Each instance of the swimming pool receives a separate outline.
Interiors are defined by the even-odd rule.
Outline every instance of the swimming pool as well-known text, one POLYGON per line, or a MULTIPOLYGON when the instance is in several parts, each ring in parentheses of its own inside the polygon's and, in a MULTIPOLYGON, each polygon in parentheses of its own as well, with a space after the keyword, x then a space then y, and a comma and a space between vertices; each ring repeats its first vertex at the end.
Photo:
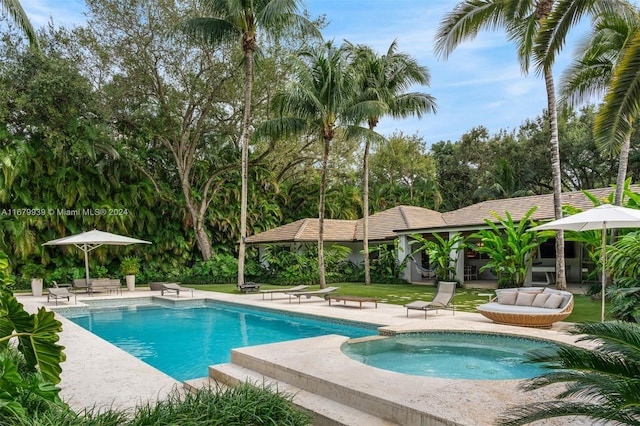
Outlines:
POLYGON ((187 302, 168 305, 138 300, 136 304, 123 306, 95 307, 79 310, 57 310, 64 316, 79 325, 178 380, 182 381, 207 376, 209 365, 230 362, 230 349, 337 333, 352 338, 377 335, 377 326, 350 322, 333 322, 317 317, 305 316, 268 310, 251 309, 238 305, 211 301, 187 302))
POLYGON ((423 376, 460 379, 493 380, 523 379, 537 376, 548 370, 543 369, 540 365, 526 363, 526 352, 537 349, 558 347, 555 343, 534 339, 508 335, 468 332, 437 332, 402 334, 386 338, 374 339, 344 344, 341 349, 349 357, 370 366, 401 373, 423 376))

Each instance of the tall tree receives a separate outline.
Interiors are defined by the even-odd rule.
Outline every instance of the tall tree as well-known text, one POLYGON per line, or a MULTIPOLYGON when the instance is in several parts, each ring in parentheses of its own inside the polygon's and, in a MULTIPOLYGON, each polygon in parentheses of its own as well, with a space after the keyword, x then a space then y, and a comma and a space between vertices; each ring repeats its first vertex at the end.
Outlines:
MULTIPOLYGON (((398 52, 396 39, 389 47, 385 55, 378 56, 369 46, 346 44, 353 58, 354 65, 358 70, 358 82, 359 98, 363 100, 376 100, 385 103, 388 108, 387 114, 400 118, 415 115, 420 118, 426 113, 436 113, 435 99, 429 94, 422 92, 406 92, 414 85, 428 86, 430 82, 430 75, 427 68, 419 65, 416 60, 407 54, 398 52)), ((365 276, 365 285, 371 285, 369 255, 368 232, 369 198, 369 154, 371 142, 371 138, 366 138, 363 156, 363 245, 365 276)), ((367 117, 368 128, 373 131, 381 118, 378 114, 367 117)))
POLYGON ((0 0, 0 9, 5 13, 11 16, 12 20, 18 25, 27 37, 29 41, 30 45, 37 48, 39 44, 37 36, 33 28, 27 15, 21 5, 20 0, 0 0))
MULTIPOLYGON (((570 17, 577 19, 592 6, 581 3, 596 3, 596 1, 577 2, 567 0, 539 0, 467 0, 457 4, 453 11, 445 16, 436 34, 436 52, 446 58, 461 42, 474 38, 481 29, 503 29, 510 40, 516 44, 522 73, 528 73, 531 60, 535 61, 537 71, 543 75, 547 94, 547 111, 549 119, 551 160, 553 180, 554 210, 556 219, 562 218, 562 189, 557 114, 557 105, 552 67, 557 53, 564 44, 567 32, 575 20, 554 20, 552 25, 546 23, 555 8, 561 11, 556 16, 570 9, 563 18, 570 17)), ((566 285, 564 254, 564 236, 562 231, 558 231, 556 238, 556 264, 557 288, 564 289, 566 285)))
POLYGON ((201 2, 210 16, 195 18, 188 21, 182 27, 184 31, 213 43, 232 40, 239 38, 244 54, 245 78, 244 106, 240 142, 242 152, 241 157, 241 195, 240 232, 238 258, 238 285, 244 283, 245 241, 247 234, 248 164, 253 76, 254 55, 258 49, 258 30, 268 36, 275 36, 286 26, 293 25, 315 30, 307 19, 298 14, 300 0, 202 0, 201 2))
MULTIPOLYGON (((630 8, 615 11, 607 10, 597 16, 594 22, 591 33, 580 45, 575 61, 564 73, 561 88, 561 93, 570 106, 589 100, 594 95, 603 95, 612 82, 614 70, 619 63, 626 48, 640 28, 640 18, 636 9, 630 8)), ((599 138, 600 148, 619 158, 614 201, 614 205, 621 205, 624 185, 627 173, 632 131, 628 131, 623 141, 610 138, 605 140, 599 138)))
POLYGON ((371 100, 357 100, 357 83, 355 69, 349 66, 344 49, 337 48, 331 41, 320 45, 301 50, 296 58, 292 58, 296 75, 287 90, 279 93, 273 98, 273 105, 277 118, 265 122, 259 130, 260 134, 282 137, 298 135, 303 135, 322 142, 322 154, 318 216, 319 220, 318 249, 319 278, 321 289, 326 287, 324 255, 324 234, 325 200, 327 184, 327 170, 331 145, 337 137, 348 139, 355 137, 380 137, 370 130, 359 125, 369 116, 382 114, 388 108, 383 102, 371 100))

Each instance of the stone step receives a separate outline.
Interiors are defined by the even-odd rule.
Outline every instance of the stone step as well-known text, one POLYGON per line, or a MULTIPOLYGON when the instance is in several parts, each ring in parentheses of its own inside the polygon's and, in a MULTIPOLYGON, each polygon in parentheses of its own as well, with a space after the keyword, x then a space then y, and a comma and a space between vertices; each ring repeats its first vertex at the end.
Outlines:
POLYGON ((314 393, 300 388, 296 386, 273 378, 266 375, 238 365, 229 363, 209 366, 210 379, 216 382, 231 386, 247 381, 259 386, 263 384, 293 396, 293 401, 295 405, 311 413, 314 417, 313 426, 388 426, 397 424, 382 419, 314 393))
POLYGON ((319 368, 299 368, 273 361, 273 357, 261 356, 254 356, 250 348, 233 350, 231 359, 232 363, 272 378, 280 382, 284 382, 303 390, 334 401, 340 402, 363 412, 368 413, 377 418, 392 419, 397 422, 405 424, 428 424, 433 425, 442 424, 441 419, 405 405, 394 396, 383 391, 371 392, 372 389, 358 390, 352 386, 353 380, 341 373, 331 374, 331 369, 319 368))

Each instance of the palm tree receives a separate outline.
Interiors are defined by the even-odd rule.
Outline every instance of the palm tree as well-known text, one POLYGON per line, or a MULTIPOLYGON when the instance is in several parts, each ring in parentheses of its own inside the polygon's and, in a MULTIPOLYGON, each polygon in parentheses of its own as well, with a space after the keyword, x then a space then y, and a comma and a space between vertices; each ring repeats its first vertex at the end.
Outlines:
POLYGON ((254 55, 258 49, 258 30, 262 31, 267 36, 277 36, 285 27, 296 26, 304 30, 309 30, 319 35, 316 28, 305 18, 298 14, 300 0, 209 0, 202 2, 208 10, 210 16, 191 19, 183 24, 182 29, 185 33, 216 43, 235 40, 239 37, 244 54, 245 76, 244 110, 241 128, 241 204, 240 233, 238 259, 238 286, 244 282, 245 242, 247 234, 248 164, 248 153, 250 128, 254 55))
MULTIPOLYGON (((427 87, 430 82, 430 75, 427 68, 419 65, 414 58, 406 54, 397 52, 397 41, 393 40, 385 55, 379 56, 369 47, 360 45, 356 46, 347 42, 347 47, 353 58, 354 66, 358 68, 359 80, 360 100, 377 100, 385 103, 388 108, 387 114, 400 118, 415 115, 421 119, 423 113, 436 113, 435 99, 430 94, 419 92, 406 92, 412 85, 419 84, 427 87)), ((366 138, 363 159, 363 245, 365 275, 365 285, 371 285, 369 256, 368 233, 369 197, 369 154, 371 142, 371 138, 366 138)), ((379 122, 380 115, 367 116, 368 128, 373 131, 379 122)))
MULTIPOLYGON (((594 21, 591 33, 580 45, 574 62, 565 72, 562 79, 561 90, 562 97, 569 106, 574 106, 582 102, 587 101, 594 95, 603 95, 612 81, 614 70, 621 58, 623 52, 640 27, 640 18, 637 11, 631 7, 625 8, 623 3, 622 7, 615 10, 606 10, 599 14, 594 21)), ((605 140, 599 139, 601 149, 608 151, 615 155, 619 154, 619 163, 614 200, 614 205, 621 205, 630 149, 631 134, 628 133, 620 146, 619 141, 609 139, 605 140)))
POLYGON ((590 347, 586 348, 570 345, 564 345, 554 351, 538 351, 530 355, 531 361, 543 363, 551 371, 527 382, 523 386, 525 390, 539 389, 554 384, 565 384, 566 388, 558 395, 556 400, 535 403, 509 409, 499 420, 500 424, 513 426, 527 424, 539 420, 560 417, 578 416, 594 423, 632 425, 640 424, 640 383, 637 378, 640 377, 640 326, 635 323, 613 322, 587 323, 577 325, 574 334, 585 334, 578 340, 590 343, 590 347))
POLYGON ((273 100, 273 107, 277 117, 262 124, 256 133, 280 137, 290 137, 304 135, 322 142, 322 154, 319 204, 318 261, 319 280, 321 288, 326 288, 324 257, 324 232, 325 200, 327 181, 327 166, 332 143, 336 137, 380 137, 369 129, 359 126, 367 117, 384 113, 387 107, 383 102, 372 100, 357 100, 357 74, 347 61, 344 49, 336 48, 332 41, 317 46, 301 50, 292 60, 296 76, 287 90, 276 94, 273 100))
POLYGON ((597 114, 594 127, 596 141, 603 150, 619 155, 619 162, 614 203, 621 206, 627 169, 633 123, 637 117, 638 109, 632 105, 638 101, 633 98, 634 94, 630 79, 637 70, 637 63, 628 69, 633 60, 629 55, 636 49, 640 39, 640 20, 637 10, 629 6, 630 9, 601 15, 597 20, 591 35, 583 47, 582 55, 567 74, 566 92, 579 101, 595 93, 605 93, 605 102, 597 114))
MULTIPOLYGON (((495 29, 502 28, 510 39, 516 43, 521 70, 524 74, 529 71, 531 59, 535 60, 535 69, 544 76, 547 98, 547 112, 549 117, 554 201, 554 211, 556 219, 562 218, 562 189, 558 132, 557 106, 552 68, 557 54, 564 45, 568 31, 585 13, 595 14, 600 8, 604 9, 619 2, 615 0, 589 0, 578 2, 571 0, 468 0, 459 3, 443 20, 436 35, 436 52, 446 58, 461 42, 474 38, 481 29, 495 29)), ((566 281, 564 255, 564 236, 562 230, 556 233, 556 262, 557 288, 562 289, 566 288, 566 281)))
POLYGON ((26 35, 29 42, 32 47, 38 48, 39 45, 37 36, 19 0, 0 0, 0 7, 4 13, 10 15, 14 22, 18 24, 18 25, 26 35))

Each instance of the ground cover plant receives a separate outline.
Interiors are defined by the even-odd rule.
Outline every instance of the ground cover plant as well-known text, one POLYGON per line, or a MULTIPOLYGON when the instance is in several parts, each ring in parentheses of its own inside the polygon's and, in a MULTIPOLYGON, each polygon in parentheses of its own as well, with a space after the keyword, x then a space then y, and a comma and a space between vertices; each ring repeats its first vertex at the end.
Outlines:
POLYGON ((191 393, 183 394, 176 391, 165 400, 139 406, 132 413, 124 410, 111 409, 105 410, 89 410, 79 413, 68 410, 53 410, 16 417, 2 424, 6 426, 63 425, 108 426, 179 425, 186 426, 269 425, 305 426, 311 424, 311 416, 295 407, 291 400, 291 396, 265 385, 244 383, 232 388, 203 388, 191 393))

